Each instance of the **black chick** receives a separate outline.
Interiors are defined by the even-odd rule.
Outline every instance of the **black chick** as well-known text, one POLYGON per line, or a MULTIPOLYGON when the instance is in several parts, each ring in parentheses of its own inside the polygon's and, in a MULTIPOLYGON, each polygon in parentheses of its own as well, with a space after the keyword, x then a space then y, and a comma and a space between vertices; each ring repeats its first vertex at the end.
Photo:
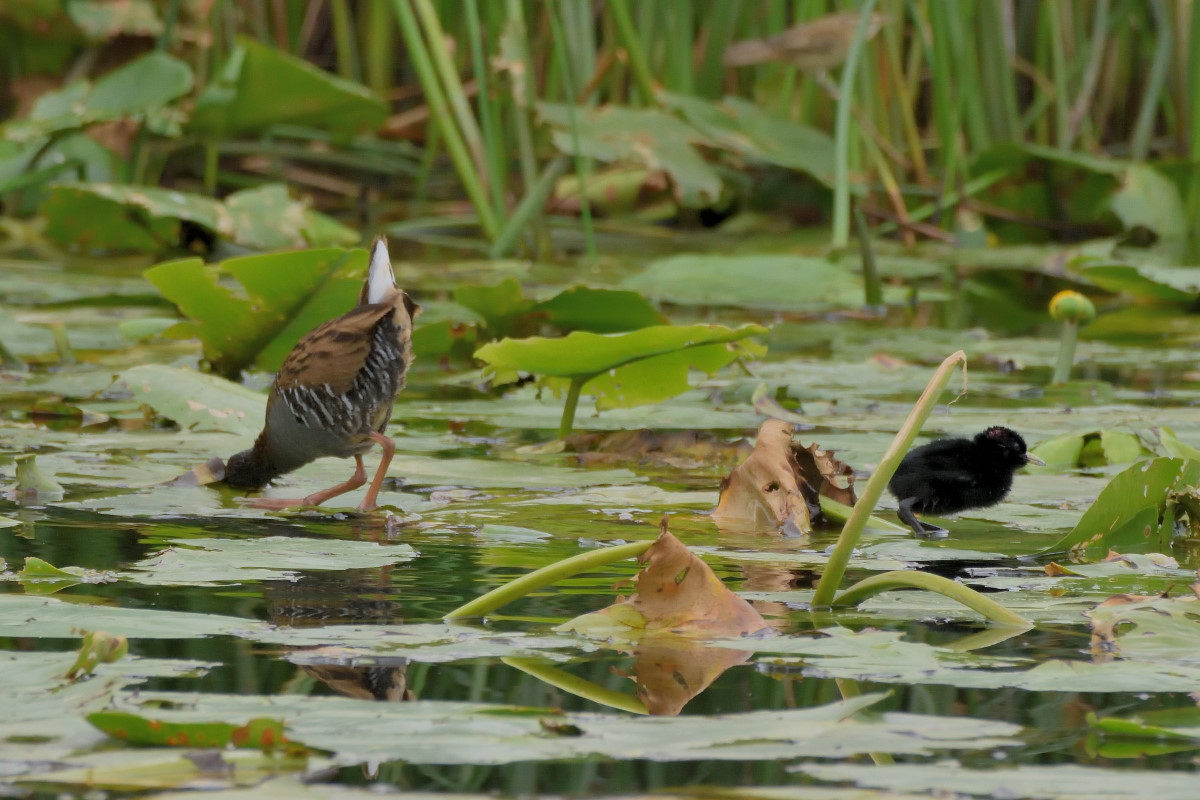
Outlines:
POLYGON ((1027 453, 1026 443, 1019 434, 1005 427, 993 426, 969 439, 947 437, 908 451, 888 485, 889 490, 899 501, 899 516, 922 538, 943 538, 949 533, 946 529, 918 520, 913 512, 946 514, 995 505, 1007 495, 1011 488, 1015 471, 1028 464, 1045 465, 1041 459, 1027 453))

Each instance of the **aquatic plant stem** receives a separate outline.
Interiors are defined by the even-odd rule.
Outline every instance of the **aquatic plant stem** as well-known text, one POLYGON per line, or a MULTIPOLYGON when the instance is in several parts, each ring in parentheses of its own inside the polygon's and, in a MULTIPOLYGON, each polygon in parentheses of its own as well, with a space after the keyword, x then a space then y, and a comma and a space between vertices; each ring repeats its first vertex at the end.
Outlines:
POLYGON ((834 607, 846 607, 853 606, 874 595, 890 590, 914 588, 941 594, 985 616, 989 621, 1001 625, 1028 628, 1033 625, 1023 617, 964 585, 938 575, 912 570, 897 570, 869 577, 844 590, 833 602, 834 607))
POLYGON ((870 516, 897 467, 929 416, 958 364, 963 364, 965 384, 966 355, 960 350, 947 357, 936 371, 903 425, 892 441, 875 471, 867 483, 841 533, 813 595, 812 606, 819 609, 831 606, 853 551, 870 516))
POLYGON ((639 556, 650 548, 656 540, 633 543, 591 550, 531 572, 492 590, 446 614, 443 619, 449 620, 485 615, 544 586, 611 563, 639 556))
POLYGON ((552 666, 537 658, 513 657, 501 657, 501 662, 536 678, 549 685, 584 699, 619 710, 642 715, 648 715, 649 711, 643 702, 623 692, 602 687, 581 677, 571 674, 560 668, 552 666))
POLYGON ((553 190, 557 179, 564 174, 571 161, 565 156, 558 156, 548 164, 535 184, 529 188, 504 225, 489 251, 489 258, 502 258, 510 255, 519 237, 532 223, 538 219, 547 198, 553 190))
POLYGON ((1075 354, 1078 329, 1078 323, 1069 320, 1063 322, 1056 362, 1052 380, 1052 384, 1061 384, 1069 382, 1075 354))
POLYGON ((832 246, 837 249, 845 248, 849 243, 850 223, 849 155, 849 143, 854 82, 860 57, 867 35, 875 5, 875 0, 865 0, 860 9, 860 15, 852 44, 843 67, 839 92, 835 131, 835 175, 832 246))
MULTIPOLYGON (((643 101, 648 105, 655 105, 657 96, 656 84, 643 48, 632 20, 626 0, 609 0, 608 6, 628 56, 630 69, 637 86, 644 96, 643 101)), ((875 0, 868 0, 872 5, 875 0)))
MULTIPOLYGON (((456 119, 439 78, 437 68, 422 36, 421 29, 409 0, 393 0, 393 6, 413 67, 417 74, 433 117, 439 123, 447 151, 478 217, 480 226, 490 242, 499 234, 499 222, 477 172, 478 168, 456 123, 456 119)), ((443 46, 439 41, 436 46, 443 46)))
POLYGON ((577 406, 582 387, 592 376, 572 378, 566 397, 558 431, 558 438, 562 439, 571 433, 577 406))

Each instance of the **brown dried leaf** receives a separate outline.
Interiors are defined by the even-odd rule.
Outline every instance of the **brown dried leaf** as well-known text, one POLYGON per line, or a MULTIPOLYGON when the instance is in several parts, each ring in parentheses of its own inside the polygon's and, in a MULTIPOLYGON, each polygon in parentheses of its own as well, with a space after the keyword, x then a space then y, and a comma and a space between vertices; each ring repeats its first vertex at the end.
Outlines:
POLYGON ((636 578, 634 592, 631 596, 600 611, 582 616, 564 625, 561 629, 583 631, 617 627, 644 632, 713 636, 741 636, 768 628, 762 617, 743 599, 729 590, 710 568, 667 530, 667 520, 664 516, 658 539, 638 560, 645 565, 636 578))
POLYGON ((760 426, 754 451, 721 483, 719 502, 712 515, 715 522, 722 527, 782 530, 794 536, 811 532, 809 497, 815 506, 818 492, 802 480, 792 441, 794 425, 775 419, 768 419, 760 426))
POLYGON ((792 449, 799 468, 801 477, 811 486, 816 488, 819 494, 830 498, 844 505, 853 506, 857 499, 854 490, 855 474, 850 466, 834 457, 834 451, 821 449, 818 443, 814 443, 806 448, 793 442, 792 449))

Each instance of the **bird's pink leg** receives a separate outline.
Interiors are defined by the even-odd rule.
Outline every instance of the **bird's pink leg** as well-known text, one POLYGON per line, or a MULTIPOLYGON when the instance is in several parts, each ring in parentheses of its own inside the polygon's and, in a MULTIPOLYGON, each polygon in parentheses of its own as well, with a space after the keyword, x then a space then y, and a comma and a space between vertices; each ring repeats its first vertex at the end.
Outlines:
POLYGON ((391 439, 373 430, 368 436, 382 447, 382 455, 381 462, 363 500, 358 507, 358 511, 369 511, 375 508, 378 494, 395 451, 395 444, 391 439))
POLYGON ((366 483, 366 470, 361 455, 355 455, 356 467, 352 476, 344 482, 324 490, 313 493, 303 498, 261 498, 247 499, 242 501, 246 506, 270 510, 280 510, 297 506, 313 506, 320 505, 332 498, 358 488, 366 483))

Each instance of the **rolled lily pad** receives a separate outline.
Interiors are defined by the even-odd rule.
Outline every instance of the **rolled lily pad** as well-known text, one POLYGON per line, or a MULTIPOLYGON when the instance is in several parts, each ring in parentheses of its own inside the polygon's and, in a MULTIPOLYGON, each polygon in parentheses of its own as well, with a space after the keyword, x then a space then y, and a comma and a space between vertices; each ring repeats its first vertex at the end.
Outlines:
POLYGON ((200 259, 187 259, 165 263, 147 270, 146 277, 192 321, 204 346, 205 356, 219 374, 232 378, 251 365, 266 371, 275 371, 298 340, 317 325, 343 314, 355 305, 366 266, 365 250, 316 249, 230 259, 216 267, 206 266, 200 259), (226 275, 240 282, 243 290, 240 294, 222 284, 226 275))

